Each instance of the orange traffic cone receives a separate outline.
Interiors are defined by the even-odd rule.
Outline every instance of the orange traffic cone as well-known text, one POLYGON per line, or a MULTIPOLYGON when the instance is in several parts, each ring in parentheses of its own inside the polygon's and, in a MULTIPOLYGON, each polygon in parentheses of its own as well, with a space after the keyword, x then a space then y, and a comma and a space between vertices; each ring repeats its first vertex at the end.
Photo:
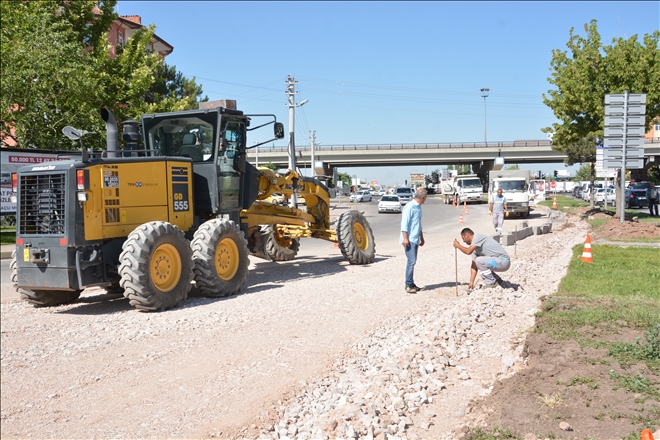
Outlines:
POLYGON ((459 224, 464 224, 463 220, 463 216, 461 215, 459 215, 459 224))
POLYGON ((464 209, 467 213, 467 205, 465 200, 464 203, 464 209))
POLYGON ((456 206, 456 202, 454 198, 452 198, 452 206, 456 206))
POLYGON ((593 262, 592 256, 591 243, 590 235, 588 235, 585 242, 583 250, 582 259, 581 257, 582 262, 591 263, 593 262))
POLYGON ((469 209, 468 211, 467 205, 464 205, 464 210, 467 216, 469 213, 469 209))
POLYGON ((338 248, 339 246, 338 247, 338 242, 334 242, 333 247, 334 248, 338 248))
POLYGON ((556 194, 553 199, 553 202, 552 209, 557 209, 557 201, 556 194))
POLYGON ((654 440, 654 437, 651 431, 647 429, 645 429, 641 432, 641 436, 640 440, 654 440))

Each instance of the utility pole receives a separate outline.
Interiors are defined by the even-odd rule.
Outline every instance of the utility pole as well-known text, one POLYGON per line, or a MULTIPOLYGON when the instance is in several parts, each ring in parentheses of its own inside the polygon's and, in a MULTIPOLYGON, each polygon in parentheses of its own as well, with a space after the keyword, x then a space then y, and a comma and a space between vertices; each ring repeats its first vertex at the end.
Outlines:
POLYGON ((315 130, 311 130, 311 168, 311 172, 310 177, 314 178, 315 176, 315 152, 314 154, 315 148, 315 130))
POLYGON ((487 144, 486 125, 486 98, 488 97, 490 88, 482 88, 480 89, 481 95, 484 99, 484 143, 487 144))
MULTIPOLYGON (((296 169, 295 142, 295 118, 294 109, 303 105, 309 101, 305 100, 298 104, 295 103, 295 96, 297 93, 295 90, 295 86, 298 82, 289 74, 286 82, 287 86, 287 91, 284 93, 288 95, 288 103, 286 104, 289 108, 289 146, 288 150, 289 154, 289 169, 295 171, 296 169)), ((292 205, 297 208, 297 183, 295 181, 294 192, 292 199, 292 205)))

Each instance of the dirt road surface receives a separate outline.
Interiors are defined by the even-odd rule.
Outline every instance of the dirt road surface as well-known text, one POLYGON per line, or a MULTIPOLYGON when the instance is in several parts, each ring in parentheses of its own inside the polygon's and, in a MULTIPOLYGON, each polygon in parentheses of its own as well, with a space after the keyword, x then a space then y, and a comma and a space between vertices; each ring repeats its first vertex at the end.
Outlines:
MULTIPOLYGON (((508 376, 524 366, 521 354, 525 333, 532 327, 540 296, 553 293, 566 268, 574 245, 585 241, 585 225, 524 239, 507 249, 513 258, 512 268, 503 275, 508 287, 466 293, 470 258, 458 253, 460 295, 456 296, 453 240, 464 226, 491 234, 492 226, 484 205, 472 207, 464 225, 443 226, 425 211, 426 245, 420 250, 415 282, 426 289, 413 296, 403 290, 405 258, 396 236, 376 236, 376 262, 366 266, 350 266, 330 243, 303 240, 299 257, 290 262, 276 263, 253 259, 246 291, 225 299, 207 299, 192 293, 183 306, 160 314, 135 311, 122 296, 109 297, 100 290, 86 290, 78 303, 40 310, 18 300, 1 304, 1 438, 191 438, 226 437, 267 438, 454 438, 471 400, 489 393, 496 379, 508 376)), ((542 224, 545 219, 531 219, 529 224, 542 224)), ((440 213, 455 208, 439 206, 440 213)))

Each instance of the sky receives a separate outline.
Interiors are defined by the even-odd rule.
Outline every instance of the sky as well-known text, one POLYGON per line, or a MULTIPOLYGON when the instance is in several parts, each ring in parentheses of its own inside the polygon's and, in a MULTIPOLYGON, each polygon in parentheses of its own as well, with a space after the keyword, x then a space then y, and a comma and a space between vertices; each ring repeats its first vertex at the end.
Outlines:
MULTIPOLYGON (((566 50, 570 29, 585 37, 584 25, 595 19, 604 45, 616 38, 642 37, 660 28, 660 2, 625 1, 551 2, 411 2, 307 2, 119 1, 116 10, 121 15, 140 15, 143 25, 155 24, 156 34, 175 48, 165 61, 190 78, 194 77, 210 100, 233 99, 244 113, 272 113, 289 130, 286 83, 289 74, 297 81, 295 102, 309 101, 295 110, 295 145, 309 145, 312 129, 319 144, 318 155, 326 145, 470 142, 548 139, 541 129, 557 121, 549 107, 543 104, 542 95, 553 88, 549 81, 552 50, 566 50), (481 88, 490 88, 487 99, 481 96, 481 88)), ((430 174, 435 167, 401 167, 339 168, 343 172, 385 185, 403 184, 412 172, 430 174)), ((573 173, 580 167, 561 164, 529 164, 524 167, 548 173, 561 168, 573 173)), ((267 139, 265 129, 262 138, 250 137, 248 144, 267 139)), ((285 147, 288 136, 274 145, 285 147)))

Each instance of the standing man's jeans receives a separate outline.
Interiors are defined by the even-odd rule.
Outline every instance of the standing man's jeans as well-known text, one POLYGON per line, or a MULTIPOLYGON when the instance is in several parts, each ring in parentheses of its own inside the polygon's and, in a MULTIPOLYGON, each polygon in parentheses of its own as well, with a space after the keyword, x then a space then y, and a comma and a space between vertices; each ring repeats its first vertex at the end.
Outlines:
POLYGON ((413 275, 414 277, 414 267, 416 263, 417 256, 419 245, 414 243, 410 243, 408 247, 404 247, 405 253, 407 260, 406 271, 405 275, 406 279, 405 283, 406 287, 414 285, 413 275))
POLYGON ((652 200, 650 197, 649 202, 649 207, 650 215, 653 216, 658 216, 658 203, 657 199, 653 198, 652 200), (654 211, 655 209, 655 213, 654 215, 654 211))
POLYGON ((497 234, 502 235, 503 229, 502 229, 504 218, 504 211, 500 212, 493 212, 492 216, 493 218, 493 225, 495 226, 495 230, 497 234))

